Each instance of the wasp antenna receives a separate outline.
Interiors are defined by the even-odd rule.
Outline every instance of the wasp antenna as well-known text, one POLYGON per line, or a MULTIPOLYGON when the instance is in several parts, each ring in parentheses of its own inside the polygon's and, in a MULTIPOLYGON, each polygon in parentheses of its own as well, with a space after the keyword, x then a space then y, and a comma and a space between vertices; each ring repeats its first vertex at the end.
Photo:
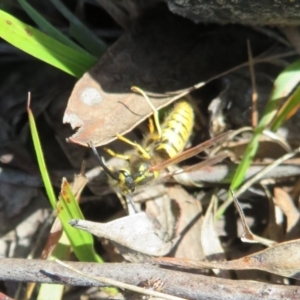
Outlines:
POLYGON ((91 148, 92 149, 94 154, 97 158, 100 164, 103 169, 110 177, 119 182, 119 178, 108 168, 103 157, 100 157, 92 141, 91 140, 89 144, 91 148))

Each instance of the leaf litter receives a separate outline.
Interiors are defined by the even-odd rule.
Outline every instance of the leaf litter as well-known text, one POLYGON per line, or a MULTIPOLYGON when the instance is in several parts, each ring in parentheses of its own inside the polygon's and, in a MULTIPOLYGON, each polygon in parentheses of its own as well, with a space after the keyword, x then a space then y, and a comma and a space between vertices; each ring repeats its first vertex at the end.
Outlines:
MULTIPOLYGON (((160 183, 161 187, 150 185, 132 195, 142 213, 121 217, 124 213, 111 188, 107 186, 105 173, 99 181, 92 175, 82 196, 84 211, 88 218, 97 222, 84 224, 93 227, 101 237, 112 241, 118 250, 130 261, 138 259, 154 261, 159 264, 187 268, 186 279, 197 273, 204 273, 211 280, 207 283, 212 286, 220 278, 231 278, 236 289, 240 284, 235 270, 259 270, 287 277, 286 282, 292 286, 298 283, 288 278, 299 279, 299 256, 297 251, 300 236, 298 229, 299 216, 298 201, 299 191, 293 188, 299 175, 299 162, 296 158, 278 166, 249 186, 237 199, 242 213, 238 215, 232 206, 216 221, 217 209, 227 198, 227 190, 233 170, 237 167, 252 133, 240 132, 218 148, 218 154, 224 155, 222 164, 210 165, 200 169, 198 158, 191 158, 185 165, 192 166, 187 172, 170 177, 167 171, 174 172, 169 165, 160 183), (245 229, 239 229, 241 219, 251 239, 261 238, 273 240, 278 243, 257 253, 257 245, 240 240, 245 229), (269 233, 272 224, 284 233, 276 238, 269 233), (186 176, 189 184, 180 181, 179 176, 186 176), (159 255, 167 255, 173 258, 151 258, 159 255), (231 208, 235 217, 228 217, 231 208), (190 187, 183 187, 178 184, 185 184, 190 187)), ((191 35, 180 34, 174 39, 165 40, 169 33, 163 31, 164 25, 152 28, 151 15, 137 26, 146 26, 142 34, 127 33, 117 41, 99 61, 97 65, 82 77, 74 87, 63 120, 81 128, 69 141, 86 146, 91 139, 95 145, 103 145, 115 139, 117 133, 124 134, 140 124, 131 134, 138 143, 148 130, 143 122, 153 111, 141 96, 130 91, 131 86, 136 85, 153 94, 151 101, 157 109, 172 101, 174 94, 225 71, 247 60, 246 43, 240 45, 237 36, 245 31, 252 38, 251 46, 254 57, 262 50, 264 42, 256 49, 262 38, 244 28, 222 27, 220 31, 205 32, 195 43, 195 32, 203 29, 174 16, 169 16, 171 24, 165 27, 171 32, 176 31, 173 27, 175 21, 191 35), (234 40, 231 50, 222 46, 221 35, 234 40), (229 57, 231 62, 221 63, 224 59, 215 63, 217 57, 229 57), (151 43, 159 47, 150 53, 144 49, 151 49, 151 43), (206 44, 213 44, 209 50, 205 49, 206 44), (160 59, 166 55, 170 60, 160 59)), ((223 104, 217 113, 209 115, 197 95, 192 95, 196 106, 204 111, 205 124, 210 128, 201 128, 198 123, 191 141, 192 146, 197 145, 204 131, 214 136, 229 129, 238 129, 251 124, 251 92, 249 98, 250 76, 246 68, 226 75, 224 80, 218 82, 218 95, 209 96, 209 101, 220 98, 223 104)), ((40 105, 39 111, 45 110, 45 121, 42 125, 48 124, 54 131, 58 141, 57 148, 62 149, 60 153, 46 142, 46 153, 54 174, 58 171, 66 173, 75 169, 77 173, 83 158, 87 158, 88 174, 95 168, 96 162, 88 148, 65 143, 64 138, 70 135, 60 122, 67 100, 66 95, 62 98, 53 96, 49 104, 40 105), (65 157, 60 156, 65 152, 65 157)), ((284 137, 284 144, 266 137, 261 139, 260 148, 246 178, 250 179, 267 165, 299 145, 297 113, 283 128, 290 133, 284 137)), ((257 88, 259 117, 272 87, 271 80, 278 73, 280 61, 276 61, 272 67, 266 64, 254 66, 257 88)), ((264 276, 264 283, 271 288, 276 279, 271 276, 264 276)), ((126 147, 119 142, 114 144, 118 152, 125 153, 126 147)), ((247 279, 256 280, 260 276, 249 272, 247 279)), ((113 166, 114 159, 107 161, 108 165, 118 169, 123 166, 113 166)), ((19 119, 18 110, 12 122, 17 123, 19 119)), ((65 91, 56 89, 55 94, 63 95, 65 91)), ((251 286, 250 281, 245 281, 243 287, 251 286)), ((204 153, 199 158, 209 157, 210 153, 204 153)), ((222 281, 223 286, 230 286, 230 282, 222 281)), ((99 246, 105 257, 105 247, 99 246)), ((255 291, 252 295, 258 296, 261 292, 255 291)), ((20 213, 24 208, 19 205, 20 213)), ((35 188, 39 188, 38 180, 35 188)), ((168 284, 162 288, 168 289, 168 284)))

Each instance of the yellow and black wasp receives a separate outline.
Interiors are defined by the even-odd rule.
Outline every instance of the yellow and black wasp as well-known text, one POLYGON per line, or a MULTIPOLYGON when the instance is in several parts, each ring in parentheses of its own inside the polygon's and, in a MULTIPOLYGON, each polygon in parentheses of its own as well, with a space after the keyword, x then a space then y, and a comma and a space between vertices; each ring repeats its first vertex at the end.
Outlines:
MULTIPOLYGON (((143 140, 141 144, 131 141, 117 133, 117 138, 134 147, 134 151, 123 154, 116 153, 110 149, 105 149, 110 155, 124 159, 128 163, 127 167, 116 171, 112 171, 107 167, 102 158, 100 161, 101 165, 106 172, 116 183, 121 192, 125 195, 132 193, 139 187, 146 185, 158 177, 161 171, 172 164, 176 164, 186 159, 190 158, 224 138, 223 135, 217 137, 187 150, 183 151, 191 136, 194 124, 194 113, 193 108, 190 103, 183 99, 178 101, 166 117, 161 125, 158 117, 158 111, 153 108, 154 112, 153 120, 150 118, 150 132, 143 140)), ((135 88, 134 90, 140 92, 146 99, 151 106, 152 106, 147 96, 142 90, 135 88)), ((95 148, 92 147, 96 155, 97 155, 95 148)))

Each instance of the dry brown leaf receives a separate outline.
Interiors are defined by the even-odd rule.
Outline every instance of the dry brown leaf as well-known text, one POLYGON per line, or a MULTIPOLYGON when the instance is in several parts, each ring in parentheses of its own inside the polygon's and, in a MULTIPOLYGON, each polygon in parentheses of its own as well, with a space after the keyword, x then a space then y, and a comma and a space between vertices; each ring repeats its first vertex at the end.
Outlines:
POLYGON ((243 242, 254 243, 260 243, 264 245, 269 246, 276 244, 277 243, 273 241, 265 238, 263 238, 252 233, 248 225, 247 224, 245 216, 241 207, 236 197, 232 190, 233 199, 238 212, 239 213, 242 225, 244 231, 241 237, 241 239, 243 242))
POLYGON ((202 262, 185 259, 169 258, 158 258, 154 260, 163 265, 168 265, 186 268, 193 268, 198 269, 202 268, 230 270, 247 270, 255 269, 291 278, 300 279, 300 253, 299 249, 300 245, 300 239, 278 244, 267 249, 242 258, 225 262, 202 262))
MULTIPOLYGON (((70 123, 73 128, 79 128, 76 134, 71 137, 70 141, 86 146, 91 140, 95 146, 106 144, 116 138, 116 133, 123 134, 128 132, 135 126, 147 118, 152 112, 149 106, 144 99, 136 94, 131 93, 130 87, 137 86, 146 91, 157 93, 182 90, 204 81, 241 63, 246 61, 245 52, 237 51, 245 42, 247 38, 251 39, 255 45, 256 36, 252 31, 243 29, 243 39, 239 38, 240 29, 229 28, 225 27, 202 34, 204 28, 185 19, 174 15, 167 10, 165 6, 158 6, 135 24, 131 30, 125 34, 111 47, 107 51, 96 65, 78 81, 71 95, 64 117, 64 123, 70 123), (218 47, 219 42, 225 35, 230 41, 230 47, 218 47), (227 57, 226 61, 222 57, 227 57)), ((167 105, 171 101, 169 97, 165 99, 152 99, 153 105, 157 108, 167 105)), ((268 43, 262 43, 261 39, 255 52, 259 52, 266 47, 268 43)))
POLYGON ((147 186, 133 196, 135 202, 139 198, 140 200, 142 196, 145 202, 146 207, 145 212, 149 215, 154 217, 158 221, 161 226, 162 232, 164 232, 169 239, 173 238, 175 235, 175 231, 177 219, 174 213, 176 202, 171 198, 167 192, 167 188, 161 184, 151 185, 147 186))
MULTIPOLYGON (((222 247, 214 225, 213 207, 216 205, 216 196, 217 195, 213 194, 210 204, 205 214, 202 225, 201 230, 201 240, 203 251, 206 257, 210 261, 215 260, 219 261, 220 260, 225 260, 225 256, 223 247, 222 247)), ((214 273, 219 277, 226 278, 231 278, 230 273, 226 270, 217 270, 213 269, 214 273)))
POLYGON ((87 231, 99 237, 108 239, 113 243, 127 260, 133 261, 144 260, 146 256, 163 256, 169 253, 173 246, 177 242, 178 238, 170 241, 164 241, 158 232, 159 228, 155 228, 155 223, 144 213, 139 213, 128 216, 106 223, 99 223, 82 220, 71 220, 70 223, 73 227, 87 231))
POLYGON ((284 241, 283 215, 282 211, 278 208, 276 208, 273 198, 273 196, 269 190, 269 186, 265 184, 264 184, 262 180, 260 183, 265 192, 269 205, 269 211, 268 224, 264 231, 266 236, 272 240, 277 242, 281 242, 284 241))
MULTIPOLYGON (((128 132, 152 114, 152 110, 144 98, 128 90, 127 94, 125 93, 108 93, 104 91, 99 83, 101 79, 95 79, 99 66, 97 65, 82 77, 75 86, 71 95, 63 120, 64 123, 70 123, 73 129, 79 127, 78 131, 69 140, 87 147, 91 140, 95 146, 100 146, 108 143, 116 139, 116 133, 123 134, 128 132)), ((153 105, 158 109, 170 103, 171 97, 152 101, 153 105)))
POLYGON ((286 237, 288 240, 295 239, 300 237, 300 231, 299 227, 300 219, 300 214, 291 197, 286 191, 279 187, 275 187, 274 190, 274 199, 275 205, 277 205, 283 212, 287 219, 286 237))
POLYGON ((200 260, 204 258, 204 256, 200 238, 200 235, 202 223, 202 207, 201 203, 184 190, 181 186, 176 186, 168 188, 168 193, 171 199, 173 199, 178 205, 179 210, 175 213, 178 217, 176 229, 176 234, 181 236, 180 240, 172 252, 174 251, 174 256, 179 257, 187 257, 192 258, 196 260, 200 260))

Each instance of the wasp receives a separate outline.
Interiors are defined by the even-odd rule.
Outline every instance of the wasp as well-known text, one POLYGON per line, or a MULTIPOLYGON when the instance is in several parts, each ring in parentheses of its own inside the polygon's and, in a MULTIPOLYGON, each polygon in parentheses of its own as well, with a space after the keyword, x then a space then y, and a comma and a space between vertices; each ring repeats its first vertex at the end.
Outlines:
MULTIPOLYGON (((150 117, 149 128, 149 134, 143 140, 141 144, 132 141, 117 133, 117 138, 132 146, 134 150, 124 154, 117 153, 110 149, 104 148, 111 156, 121 158, 127 161, 127 167, 116 171, 110 170, 106 165, 102 157, 100 160, 101 165, 105 171, 116 183, 121 192, 125 195, 132 193, 139 187, 145 186, 159 177, 161 171, 171 165, 176 164, 184 160, 192 157, 224 138, 224 134, 187 150, 183 151, 187 144, 191 136, 194 124, 194 111, 192 105, 187 101, 183 99, 179 100, 168 114, 162 124, 160 124, 157 110, 152 105, 146 94, 141 90, 137 88, 134 90, 139 92, 143 95, 154 110, 153 120, 150 117)), ((92 146, 95 153, 97 155, 96 149, 92 146)))

